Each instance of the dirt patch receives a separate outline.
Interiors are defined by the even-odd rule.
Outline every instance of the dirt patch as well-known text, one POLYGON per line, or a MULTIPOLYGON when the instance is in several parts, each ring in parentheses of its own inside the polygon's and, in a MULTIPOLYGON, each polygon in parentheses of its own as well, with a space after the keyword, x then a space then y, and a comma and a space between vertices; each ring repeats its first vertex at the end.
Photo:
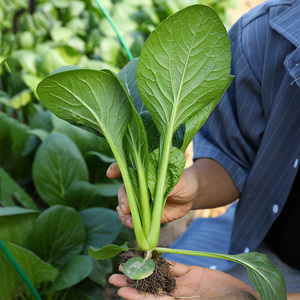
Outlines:
MULTIPOLYGON (((175 277, 170 274, 170 265, 164 258, 156 256, 155 251, 152 254, 152 259, 155 263, 155 269, 153 273, 149 276, 143 279, 137 280, 127 279, 128 285, 136 289, 140 292, 150 293, 156 295, 170 295, 174 291, 176 283, 175 277)), ((131 258, 136 257, 143 257, 144 254, 145 253, 133 250, 128 250, 128 251, 120 255, 121 263, 124 263, 131 258)))

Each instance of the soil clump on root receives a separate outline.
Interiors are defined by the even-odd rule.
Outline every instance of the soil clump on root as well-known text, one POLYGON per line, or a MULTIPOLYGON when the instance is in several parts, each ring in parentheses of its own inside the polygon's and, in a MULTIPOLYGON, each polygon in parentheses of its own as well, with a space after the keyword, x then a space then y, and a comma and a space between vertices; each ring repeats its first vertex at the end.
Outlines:
MULTIPOLYGON (((155 263, 155 270, 151 275, 146 278, 138 280, 133 280, 129 278, 126 280, 129 286, 136 289, 140 292, 150 293, 156 295, 170 295, 175 289, 176 285, 176 281, 174 276, 170 274, 170 264, 164 258, 160 257, 153 251, 152 258, 155 263)), ((144 252, 133 250, 128 250, 120 255, 121 263, 124 263, 131 258, 136 257, 144 257, 144 252)))

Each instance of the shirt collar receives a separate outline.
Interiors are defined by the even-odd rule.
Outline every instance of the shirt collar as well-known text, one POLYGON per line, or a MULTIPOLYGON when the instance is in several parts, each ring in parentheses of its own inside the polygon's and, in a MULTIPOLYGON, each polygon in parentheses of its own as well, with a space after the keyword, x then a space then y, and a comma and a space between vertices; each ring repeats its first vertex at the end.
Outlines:
POLYGON ((300 47, 300 25, 299 27, 300 21, 299 23, 300 17, 300 2, 299 0, 295 0, 293 4, 286 10, 274 18, 269 21, 270 26, 297 47, 300 47))

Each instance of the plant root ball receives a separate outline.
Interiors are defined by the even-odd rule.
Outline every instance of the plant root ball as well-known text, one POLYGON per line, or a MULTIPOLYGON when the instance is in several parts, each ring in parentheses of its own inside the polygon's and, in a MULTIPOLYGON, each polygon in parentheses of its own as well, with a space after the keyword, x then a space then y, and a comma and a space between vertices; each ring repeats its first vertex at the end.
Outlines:
MULTIPOLYGON (((164 258, 160 257, 153 251, 152 258, 155 263, 155 270, 151 275, 146 278, 139 280, 133 280, 128 278, 127 282, 129 286, 136 289, 140 292, 150 293, 156 295, 166 294, 169 295, 175 290, 176 285, 176 281, 174 276, 170 274, 170 265, 164 258)), ((120 255, 121 263, 125 263, 128 260, 133 257, 144 257, 144 252, 133 250, 128 250, 120 255)))

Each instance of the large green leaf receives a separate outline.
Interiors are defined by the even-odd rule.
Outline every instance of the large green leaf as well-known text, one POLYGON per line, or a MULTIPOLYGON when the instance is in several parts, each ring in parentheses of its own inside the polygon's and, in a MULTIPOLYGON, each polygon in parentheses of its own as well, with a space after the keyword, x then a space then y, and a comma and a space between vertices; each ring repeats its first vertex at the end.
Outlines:
MULTIPOLYGON (((26 249, 8 242, 6 245, 8 249, 37 290, 40 287, 42 283, 53 282, 58 274, 58 270, 54 267, 40 259, 37 255, 26 249)), ((3 300, 13 299, 17 296, 20 291, 20 285, 22 286, 28 298, 25 299, 31 299, 29 290, 22 281, 18 274, 2 251, 0 251, 0 275, 1 279, 0 288, 0 299, 3 300)))
MULTIPOLYGON (((123 149, 123 140, 124 136, 127 131, 129 123, 131 124, 133 105, 128 97, 127 89, 121 85, 119 78, 109 70, 98 71, 82 69, 56 73, 47 77, 38 85, 37 92, 43 103, 58 117, 72 122, 78 124, 82 124, 91 128, 103 134, 107 140, 115 157, 118 162, 126 187, 135 229, 138 234, 139 244, 143 243, 143 248, 148 248, 147 242, 144 236, 136 201, 136 194, 131 184, 127 169, 127 158, 123 149)), ((140 150, 146 146, 139 145, 140 150)), ((133 120, 140 120, 134 116, 133 120)), ((144 130, 138 128, 139 133, 144 130)), ((144 164, 144 158, 141 163, 144 164)), ((148 155, 147 151, 144 156, 148 155)))
POLYGON ((275 299, 282 300, 286 299, 286 291, 284 278, 277 268, 273 265, 270 262, 266 255, 259 253, 253 252, 251 253, 244 253, 233 256, 233 260, 241 264, 247 268, 249 278, 260 296, 261 300, 275 299))
MULTIPOLYGON (((135 108, 141 117, 143 121, 147 134, 147 136, 149 151, 150 152, 159 147, 160 143, 160 138, 159 133, 153 121, 151 116, 145 106, 139 94, 136 81, 136 74, 138 62, 138 58, 135 58, 128 63, 119 73, 118 75, 124 84, 128 91, 133 101, 135 108)), ((185 132, 185 128, 184 123, 175 133, 173 139, 173 146, 180 148, 183 142, 183 137, 185 132)))
POLYGON ((192 115, 213 101, 224 89, 227 84, 230 73, 230 61, 231 57, 229 37, 223 24, 216 13, 211 8, 200 5, 193 5, 182 10, 163 21, 151 34, 142 48, 137 70, 137 84, 139 92, 162 137, 171 129, 171 134, 192 115))
POLYGON ((55 281, 50 288, 43 292, 47 295, 73 286, 74 286, 89 276, 93 269, 93 265, 91 256, 86 255, 77 255, 70 259, 68 263, 59 273, 55 281))
POLYGON ((120 220, 115 211, 109 209, 97 207, 85 209, 79 213, 85 225, 86 235, 86 242, 85 240, 86 250, 90 246, 100 248, 104 246, 113 242, 119 234, 122 228, 122 224, 120 220))
POLYGON ((215 253, 177 249, 162 248, 158 247, 155 250, 159 252, 198 256, 211 257, 229 260, 238 263, 242 265, 247 269, 249 277, 252 283, 259 294, 261 300, 283 300, 287 299, 285 282, 283 277, 279 270, 273 265, 265 254, 254 252, 249 253, 245 253, 234 255, 215 253))
POLYGON ((55 132, 47 137, 37 151, 33 167, 33 179, 37 190, 40 195, 48 204, 53 205, 62 203, 67 189, 68 189, 74 181, 88 181, 88 172, 86 164, 76 145, 66 136, 55 132))
POLYGON ((122 143, 123 137, 127 129, 131 114, 131 107, 126 94, 116 77, 112 74, 104 71, 84 70, 72 70, 51 75, 47 77, 38 85, 37 92, 43 103, 57 116, 62 119, 88 126, 100 132, 106 137, 114 153, 117 153, 125 159, 122 149, 122 143))
POLYGON ((36 220, 34 224, 34 227, 28 239, 29 248, 44 260, 60 269, 64 267, 73 256, 79 254, 83 249, 85 238, 85 231, 83 222, 79 214, 72 208, 64 206, 56 205, 44 211, 36 220))

